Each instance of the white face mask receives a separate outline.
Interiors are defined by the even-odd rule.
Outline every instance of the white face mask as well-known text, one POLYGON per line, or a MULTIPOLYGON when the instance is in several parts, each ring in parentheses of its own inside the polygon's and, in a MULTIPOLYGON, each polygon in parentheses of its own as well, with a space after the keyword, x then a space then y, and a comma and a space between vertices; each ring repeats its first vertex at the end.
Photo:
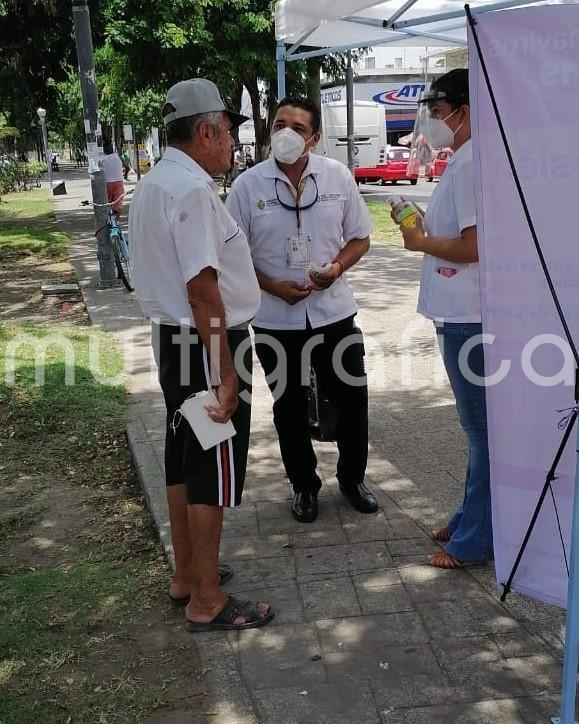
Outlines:
POLYGON ((445 122, 449 118, 453 116, 458 110, 458 108, 443 119, 437 119, 429 117, 424 131, 424 135, 429 146, 433 149, 440 149, 453 146, 456 132, 462 127, 463 123, 453 132, 445 122))
POLYGON ((282 163, 290 165, 294 163, 305 154, 305 150, 306 142, 300 134, 290 128, 284 128, 272 134, 271 141, 271 149, 276 160, 282 163))

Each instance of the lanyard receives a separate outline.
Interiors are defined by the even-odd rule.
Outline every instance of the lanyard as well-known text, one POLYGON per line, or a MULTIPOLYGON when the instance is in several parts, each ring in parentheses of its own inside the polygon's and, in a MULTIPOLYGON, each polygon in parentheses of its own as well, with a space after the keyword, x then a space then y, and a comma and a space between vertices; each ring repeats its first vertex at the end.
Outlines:
POLYGON ((317 202, 319 198, 319 189, 315 177, 311 176, 313 182, 315 186, 316 191, 314 200, 310 203, 304 206, 300 206, 300 201, 307 182, 308 176, 307 176, 299 183, 296 195, 296 205, 294 206, 287 204, 280 199, 277 186, 279 179, 275 177, 275 190, 277 199, 280 205, 285 209, 296 212, 296 215, 298 234, 301 234, 301 212, 313 207, 317 202))

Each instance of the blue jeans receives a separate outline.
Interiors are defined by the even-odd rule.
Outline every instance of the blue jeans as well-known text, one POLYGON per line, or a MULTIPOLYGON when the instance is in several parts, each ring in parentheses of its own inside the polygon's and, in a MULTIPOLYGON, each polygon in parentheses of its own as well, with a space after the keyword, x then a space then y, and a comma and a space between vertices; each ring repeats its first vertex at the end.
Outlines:
POLYGON ((484 376, 484 360, 482 343, 474 346, 466 358, 468 365, 462 372, 459 363, 459 353, 465 342, 482 333, 482 324, 470 323, 442 323, 436 327, 437 335, 450 384, 455 397, 460 422, 468 441, 468 460, 463 501, 449 522, 448 527, 452 536, 445 548, 449 554, 462 561, 485 561, 493 559, 493 548, 489 458, 485 392, 484 386, 476 384, 465 376, 470 368, 471 375, 484 376))

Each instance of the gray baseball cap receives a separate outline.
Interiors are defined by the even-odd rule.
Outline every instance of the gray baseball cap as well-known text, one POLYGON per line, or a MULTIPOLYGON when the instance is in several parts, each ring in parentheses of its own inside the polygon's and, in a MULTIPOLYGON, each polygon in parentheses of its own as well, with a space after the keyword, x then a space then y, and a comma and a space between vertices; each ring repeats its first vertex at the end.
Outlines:
POLYGON ((238 114, 227 109, 216 85, 211 80, 200 78, 194 78, 179 82, 172 86, 167 93, 166 102, 162 110, 163 118, 165 125, 177 119, 204 113, 225 111, 229 117, 234 128, 249 120, 246 116, 238 114))

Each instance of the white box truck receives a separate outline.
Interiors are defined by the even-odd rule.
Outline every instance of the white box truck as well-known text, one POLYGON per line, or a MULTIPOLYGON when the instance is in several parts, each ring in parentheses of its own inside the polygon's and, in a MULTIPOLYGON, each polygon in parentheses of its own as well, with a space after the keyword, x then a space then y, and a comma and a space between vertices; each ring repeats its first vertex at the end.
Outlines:
MULTIPOLYGON (((363 101, 354 101, 354 119, 355 165, 362 168, 373 167, 385 162, 387 149, 387 142, 384 106, 376 103, 363 101)), ((322 104, 322 139, 319 147, 319 152, 348 166, 347 147, 347 111, 345 101, 322 104)))

